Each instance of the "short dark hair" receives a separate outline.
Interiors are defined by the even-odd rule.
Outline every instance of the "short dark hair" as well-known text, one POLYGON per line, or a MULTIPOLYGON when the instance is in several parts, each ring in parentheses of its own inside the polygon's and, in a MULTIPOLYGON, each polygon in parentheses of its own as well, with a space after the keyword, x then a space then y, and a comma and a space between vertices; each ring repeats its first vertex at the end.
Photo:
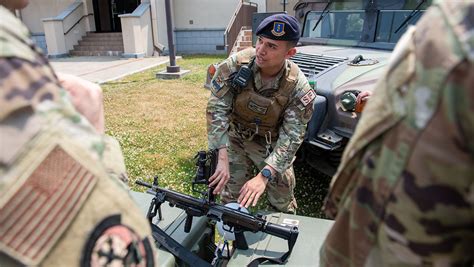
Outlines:
POLYGON ((288 41, 288 42, 287 45, 288 43, 288 48, 292 48, 297 46, 298 42, 298 40, 293 40, 295 41, 288 41))

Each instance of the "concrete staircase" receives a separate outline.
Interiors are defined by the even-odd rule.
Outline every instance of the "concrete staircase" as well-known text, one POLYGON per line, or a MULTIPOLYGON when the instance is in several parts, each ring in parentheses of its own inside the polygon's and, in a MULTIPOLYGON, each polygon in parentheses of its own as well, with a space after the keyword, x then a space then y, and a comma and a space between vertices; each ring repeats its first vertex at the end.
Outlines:
POLYGON ((78 45, 74 45, 74 49, 70 51, 70 56, 121 56, 124 51, 122 32, 104 33, 96 33, 88 32, 86 36, 84 36, 82 40, 80 40, 78 45))
POLYGON ((245 49, 249 47, 252 47, 252 31, 251 29, 246 27, 242 27, 241 31, 240 31, 238 36, 235 42, 230 54, 232 54, 245 49))

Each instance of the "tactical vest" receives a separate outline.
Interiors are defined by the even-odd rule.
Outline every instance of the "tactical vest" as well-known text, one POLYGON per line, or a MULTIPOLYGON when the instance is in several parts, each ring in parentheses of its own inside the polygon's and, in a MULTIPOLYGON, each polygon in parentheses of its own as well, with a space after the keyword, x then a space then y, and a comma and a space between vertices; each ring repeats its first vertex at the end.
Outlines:
MULTIPOLYGON (((254 81, 253 76, 246 87, 234 98, 233 111, 231 117, 231 122, 236 126, 238 131, 244 131, 249 130, 256 135, 263 136, 270 132, 272 138, 276 138, 282 121, 282 114, 289 102, 291 95, 296 85, 299 69, 297 65, 290 61, 285 62, 285 72, 280 82, 279 90, 269 97, 263 96, 256 92, 254 86, 254 81)), ((250 57, 249 53, 245 53, 237 55, 237 70, 241 66, 248 63, 256 57, 254 55, 250 57)))

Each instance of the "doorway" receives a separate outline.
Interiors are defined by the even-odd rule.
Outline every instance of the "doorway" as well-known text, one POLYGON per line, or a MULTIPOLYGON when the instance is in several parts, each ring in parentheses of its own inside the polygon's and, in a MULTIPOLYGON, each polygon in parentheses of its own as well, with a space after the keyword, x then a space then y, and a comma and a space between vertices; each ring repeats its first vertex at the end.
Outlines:
POLYGON ((122 32, 120 17, 118 15, 131 13, 139 6, 141 0, 93 0, 94 17, 96 26, 96 32, 122 32))

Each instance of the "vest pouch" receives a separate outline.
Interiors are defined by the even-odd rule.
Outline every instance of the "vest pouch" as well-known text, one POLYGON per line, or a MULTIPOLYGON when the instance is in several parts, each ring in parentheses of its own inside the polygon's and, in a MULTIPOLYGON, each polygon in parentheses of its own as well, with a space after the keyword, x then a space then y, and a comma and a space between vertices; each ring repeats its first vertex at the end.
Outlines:
POLYGON ((268 98, 260 95, 250 90, 245 90, 236 100, 234 107, 233 120, 246 128, 247 128, 255 131, 258 123, 258 135, 262 136, 269 131, 275 132, 282 112, 283 108, 276 99, 275 97, 268 98))

